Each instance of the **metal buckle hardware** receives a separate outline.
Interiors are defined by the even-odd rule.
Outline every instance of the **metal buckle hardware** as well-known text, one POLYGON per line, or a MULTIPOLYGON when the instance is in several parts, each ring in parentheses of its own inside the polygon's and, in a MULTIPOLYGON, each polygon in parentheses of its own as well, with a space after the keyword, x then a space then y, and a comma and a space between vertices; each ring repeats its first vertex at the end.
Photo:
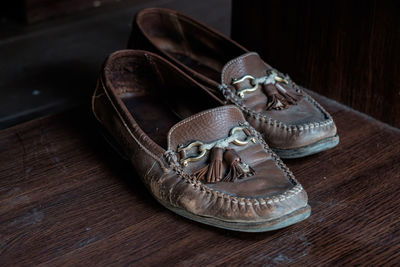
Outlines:
MULTIPOLYGON (((253 136, 247 136, 247 139, 243 140, 236 139, 232 141, 235 144, 239 146, 243 146, 248 144, 251 140, 254 143, 256 143, 256 138, 253 136)), ((240 130, 244 131, 243 130, 247 127, 242 126, 238 126, 233 128, 230 130, 229 136, 231 136, 236 132, 240 130)))
POLYGON ((254 92, 258 87, 258 83, 254 83, 254 81, 256 78, 250 75, 246 75, 238 79, 233 80, 232 85, 237 84, 242 82, 249 78, 250 82, 250 83, 253 87, 248 88, 244 88, 244 89, 238 91, 237 94, 240 98, 243 98, 245 93, 254 92))
POLYGON ((186 146, 181 145, 183 146, 178 147, 178 153, 183 153, 180 162, 183 166, 187 166, 189 162, 194 162, 198 161, 206 154, 207 150, 202 148, 203 143, 200 141, 195 141, 190 143, 186 146), (198 151, 201 152, 196 156, 194 156, 186 158, 186 153, 184 152, 194 147, 198 147, 198 151))
POLYGON ((275 82, 282 82, 286 84, 290 84, 288 80, 282 77, 278 76, 277 71, 271 69, 267 71, 267 76, 259 77, 261 78, 256 78, 250 75, 246 75, 238 79, 233 79, 232 84, 234 85, 242 82, 246 80, 251 80, 249 81, 252 87, 239 90, 236 94, 241 98, 243 98, 245 93, 248 93, 256 91, 259 85, 262 84, 275 84, 275 82))
POLYGON ((206 152, 212 148, 212 147, 220 145, 223 148, 227 147, 231 143, 240 146, 246 145, 251 141, 256 144, 256 137, 248 135, 245 131, 246 127, 244 126, 238 126, 232 128, 229 133, 229 137, 224 139, 218 140, 214 142, 206 144, 200 141, 194 141, 185 146, 183 145, 179 145, 177 152, 180 153, 181 158, 180 163, 181 165, 186 166, 191 162, 195 162, 201 160, 205 156, 206 152), (198 154, 194 156, 186 157, 186 152, 196 146, 198 150, 198 154), (246 140, 240 140, 234 136, 237 131, 243 131, 247 136, 246 140), (221 144, 224 143, 224 145, 221 144))

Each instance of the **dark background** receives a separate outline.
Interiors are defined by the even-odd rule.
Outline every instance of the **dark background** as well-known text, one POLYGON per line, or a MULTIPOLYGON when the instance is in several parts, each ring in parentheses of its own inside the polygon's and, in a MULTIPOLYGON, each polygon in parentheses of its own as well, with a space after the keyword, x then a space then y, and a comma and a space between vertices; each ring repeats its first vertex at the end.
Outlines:
POLYGON ((179 10, 227 34, 231 32, 234 38, 250 50, 259 52, 266 61, 281 71, 289 74, 298 83, 396 127, 400 127, 400 32, 400 4, 396 0, 374 1, 344 1, 291 0, 269 1, 210 0, 200 1, 168 0, 99 0, 20 0, 4 2, 0 12, 0 128, 5 128, 36 117, 53 113, 88 103, 101 63, 108 54, 116 50, 125 48, 134 14, 141 8, 154 6, 167 7, 179 10))
POLYGON ((297 1, 293 0, 265 1, 233 1, 232 37, 247 47, 260 53, 266 61, 281 71, 290 74, 295 81, 319 93, 334 99, 396 127, 400 126, 400 2, 395 0, 367 0, 363 1, 333 0, 324 1, 312 0, 297 1))
POLYGON ((79 106, 86 105, 90 108, 90 96, 94 89, 97 75, 106 56, 112 52, 126 47, 134 14, 142 8, 155 6, 166 7, 179 10, 198 19, 227 34, 230 32, 230 22, 231 4, 230 0, 203 1, 167 0, 128 0, 114 1, 26 0, 27 5, 20 4, 21 9, 15 8, 17 1, 7 1, 5 6, 13 4, 9 9, 16 12, 4 12, 0 27, 0 128, 5 128, 36 117, 53 113, 79 106))

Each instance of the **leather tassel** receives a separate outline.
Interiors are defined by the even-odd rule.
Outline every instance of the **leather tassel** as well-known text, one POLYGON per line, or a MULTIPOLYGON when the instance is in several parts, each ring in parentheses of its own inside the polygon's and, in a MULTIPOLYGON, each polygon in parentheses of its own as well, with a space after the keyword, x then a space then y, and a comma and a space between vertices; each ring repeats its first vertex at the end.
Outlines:
POLYGON ((287 100, 289 104, 296 104, 301 100, 302 96, 303 95, 298 94, 295 92, 291 92, 282 86, 282 85, 278 83, 275 85, 278 90, 282 96, 284 96, 286 100, 287 100))
POLYGON ((289 105, 293 105, 297 104, 300 100, 302 96, 295 93, 290 92, 283 87, 283 86, 278 83, 274 84, 276 85, 267 85, 263 86, 265 94, 266 94, 268 99, 267 102, 267 110, 274 109, 281 110, 289 107, 289 105))
POLYGON ((253 169, 248 165, 242 162, 240 157, 236 151, 232 149, 227 149, 224 154, 224 159, 225 161, 228 165, 228 172, 225 176, 221 181, 226 182, 233 182, 237 179, 241 178, 245 176, 254 175, 255 173, 254 169, 253 169))
POLYGON ((207 183, 215 183, 221 180, 223 175, 222 172, 223 170, 222 165, 223 155, 224 149, 217 147, 215 147, 211 149, 210 154, 210 163, 201 169, 195 172, 194 175, 198 180, 203 180, 207 183))

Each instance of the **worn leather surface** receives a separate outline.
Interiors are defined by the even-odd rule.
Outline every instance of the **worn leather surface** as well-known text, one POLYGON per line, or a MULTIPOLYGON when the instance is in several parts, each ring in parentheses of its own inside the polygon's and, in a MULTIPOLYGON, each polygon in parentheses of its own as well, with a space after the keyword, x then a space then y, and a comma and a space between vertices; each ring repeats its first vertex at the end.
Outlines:
POLYGON ((230 39, 226 36, 189 17, 174 10, 163 8, 147 8, 137 13, 132 26, 132 33, 129 40, 128 48, 141 49, 159 54, 178 66, 193 78, 212 90, 218 92, 217 88, 220 82, 221 71, 226 62, 247 52, 245 48, 230 39))
MULTIPOLYGON (((261 133, 271 147, 281 149, 294 149, 312 144, 329 137, 336 136, 336 127, 330 115, 298 86, 302 101, 283 110, 266 110, 267 97, 261 88, 250 94, 246 94, 243 100, 235 96, 237 91, 249 84, 243 83, 238 86, 231 86, 232 78, 239 78, 248 74, 258 77, 265 75, 265 71, 272 68, 259 57, 257 53, 252 53, 228 37, 185 15, 173 10, 161 8, 149 8, 141 11, 136 15, 133 25, 133 30, 128 44, 128 48, 143 49, 162 55, 194 79, 203 85, 209 91, 225 103, 233 103, 241 109, 249 123, 261 133)), ((293 91, 290 87, 285 89, 293 91)))
MULTIPOLYGON (((146 94, 149 98, 164 98, 164 92, 168 92, 173 97, 185 88, 197 88, 196 92, 205 92, 203 87, 174 66, 158 56, 148 52, 140 51, 126 50, 114 53, 106 61, 93 97, 92 105, 95 116, 121 146, 147 187, 160 202, 195 214, 232 222, 259 222, 279 218, 307 205, 307 194, 280 159, 271 151, 259 134, 249 125, 248 129, 255 138, 255 143, 251 142, 244 147, 229 143, 229 148, 236 150, 243 162, 249 164, 255 171, 254 175, 238 179, 233 182, 206 183, 193 177, 193 172, 205 166, 209 153, 200 161, 190 164, 186 167, 179 164, 180 156, 177 152, 178 146, 197 140, 204 142, 211 142, 228 136, 231 128, 246 123, 243 113, 234 105, 219 106, 194 114, 185 113, 187 117, 182 120, 175 110, 174 103, 166 105, 171 115, 166 116, 167 109, 163 109, 158 121, 175 116, 177 120, 170 128, 160 127, 156 134, 164 138, 166 142, 154 141, 152 127, 144 123, 142 119, 137 119, 138 111, 133 109, 142 107, 128 104, 146 94), (163 75, 160 69, 169 70, 167 75, 163 75), (182 88, 183 83, 189 87, 182 88)), ((181 106, 192 106, 192 101, 187 101, 181 106)), ((148 105, 161 102, 149 102, 148 105)), ((187 112, 193 109, 186 107, 187 112)), ((224 173, 227 167, 224 163, 224 173)))
POLYGON ((247 81, 234 86, 231 85, 232 79, 236 79, 246 75, 251 75, 255 77, 260 77, 265 75, 266 71, 272 68, 261 59, 257 53, 250 52, 228 62, 224 67, 222 71, 221 82, 226 85, 225 94, 231 101, 245 110, 249 110, 252 112, 245 112, 247 119, 251 125, 261 132, 272 147, 285 149, 305 146, 317 142, 322 139, 336 135, 336 127, 330 115, 313 99, 300 88, 297 92, 292 88, 283 84, 286 90, 302 95, 301 101, 294 105, 290 105, 287 109, 281 110, 266 110, 265 105, 267 98, 265 94, 260 88, 252 93, 245 94, 243 98, 239 98, 236 94, 237 91, 251 86, 247 81))

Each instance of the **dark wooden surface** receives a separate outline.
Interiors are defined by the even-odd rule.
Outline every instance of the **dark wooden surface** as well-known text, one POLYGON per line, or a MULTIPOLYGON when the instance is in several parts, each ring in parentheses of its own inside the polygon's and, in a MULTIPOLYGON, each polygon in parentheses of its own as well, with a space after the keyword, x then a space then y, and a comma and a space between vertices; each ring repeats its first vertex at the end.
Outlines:
POLYGON ((263 265, 356 265, 400 265, 400 131, 324 98, 317 97, 332 114, 337 124, 341 141, 339 146, 329 151, 305 158, 285 161, 307 191, 312 209, 311 217, 305 221, 285 229, 267 233, 239 233, 218 229, 192 222, 170 212, 157 203, 145 189, 130 164, 120 159, 103 140, 89 115, 89 108, 82 109, 38 119, 4 130, 0 132, 0 266, 7 266, 43 264, 53 266, 63 264, 74 265, 136 265, 143 266, 190 265, 263 265))
POLYGON ((398 0, 377 0, 355 1, 340 0, 332 1, 309 0, 299 1, 294 0, 266 1, 251 0, 247 1, 233 0, 232 27, 233 38, 251 50, 259 52, 266 61, 283 72, 290 74, 295 81, 309 88, 399 128, 400 128, 400 4, 398 0))

